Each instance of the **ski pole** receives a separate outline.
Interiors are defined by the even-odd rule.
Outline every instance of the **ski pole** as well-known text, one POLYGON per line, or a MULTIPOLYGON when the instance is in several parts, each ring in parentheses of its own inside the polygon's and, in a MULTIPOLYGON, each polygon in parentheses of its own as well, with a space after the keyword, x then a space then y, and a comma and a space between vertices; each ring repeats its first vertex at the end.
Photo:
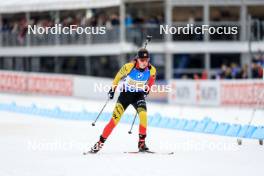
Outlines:
POLYGON ((147 45, 151 40, 152 36, 148 35, 147 34, 146 41, 144 43, 144 47, 146 50, 147 45))
POLYGON ((131 126, 130 130, 127 132, 130 134, 132 134, 133 125, 134 125, 137 115, 137 112, 136 112, 132 123, 131 126))
POLYGON ((100 118, 99 117, 108 103, 110 99, 111 98, 107 98, 107 99, 102 109, 101 110, 92 124, 92 126, 95 126, 96 121, 100 118))
MULTIPOLYGON (((262 101, 259 100, 262 98, 258 98, 261 97, 262 97, 263 93, 264 92, 260 92, 260 96, 258 97, 257 96, 256 102, 257 102, 255 107, 254 107, 251 115, 250 120, 247 124, 247 127, 243 136, 245 139, 246 137, 246 136, 251 125, 254 119, 255 115, 256 112, 258 108, 262 105, 262 101)), ((237 141, 238 145, 242 145, 242 138, 237 138, 237 141)), ((262 142, 260 138, 259 140, 259 144, 262 145, 263 145, 263 140, 262 142)), ((254 87, 252 90, 254 90, 253 92, 255 91, 254 87)))

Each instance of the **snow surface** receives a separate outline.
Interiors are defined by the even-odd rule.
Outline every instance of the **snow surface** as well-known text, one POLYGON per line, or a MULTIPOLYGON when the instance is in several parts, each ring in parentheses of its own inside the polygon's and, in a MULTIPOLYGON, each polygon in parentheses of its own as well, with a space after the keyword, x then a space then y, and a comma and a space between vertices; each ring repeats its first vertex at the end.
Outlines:
MULTIPOLYGON (((154 151, 174 151, 175 155, 137 154, 123 154, 124 151, 137 151, 137 127, 134 128, 132 136, 127 133, 131 126, 124 124, 119 124, 107 141, 102 151, 95 155, 82 155, 82 153, 90 148, 98 139, 106 122, 99 122, 93 128, 90 121, 61 120, 36 116, 15 113, 0 111, 0 176, 43 176, 102 175, 113 176, 124 175, 133 176, 137 175, 146 176, 168 176, 212 176, 237 175, 241 176, 256 175, 262 175, 263 169, 264 147, 259 145, 257 140, 243 140, 243 145, 239 147, 236 143, 236 138, 205 134, 148 127, 147 145, 154 151)), ((75 110, 79 107, 86 108, 87 100, 80 100, 60 98, 52 98, 32 96, 4 95, 0 95, 1 101, 14 101, 24 104, 35 102, 39 105, 52 106, 60 104, 66 108, 75 110)), ((149 111, 159 108, 163 111, 168 111, 169 106, 156 104, 151 106, 149 111)), ((87 102, 94 105, 94 109, 98 108, 104 102, 87 102)), ((111 105, 107 110, 111 110, 111 105)), ((133 109, 128 110, 133 112, 133 109)))

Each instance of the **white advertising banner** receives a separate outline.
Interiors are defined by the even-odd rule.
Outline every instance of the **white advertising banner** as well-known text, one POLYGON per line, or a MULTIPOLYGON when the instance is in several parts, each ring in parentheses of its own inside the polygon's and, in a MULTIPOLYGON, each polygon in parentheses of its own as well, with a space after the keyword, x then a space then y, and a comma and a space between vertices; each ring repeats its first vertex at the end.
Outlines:
POLYGON ((259 107, 264 107, 264 82, 261 80, 197 80, 191 80, 193 81, 185 80, 172 80, 170 83, 172 89, 169 93, 169 102, 173 104, 192 105, 222 106, 236 106, 259 107))
POLYGON ((168 95, 169 99, 168 101, 171 103, 186 104, 186 105, 191 104, 195 104, 196 100, 196 87, 193 81, 190 80, 190 81, 185 80, 185 81, 172 80, 171 82, 170 80, 171 90, 168 95))
POLYGON ((109 91, 112 84, 112 79, 104 78, 100 78, 85 76, 75 76, 74 79, 74 89, 73 96, 78 97, 88 98, 93 99, 106 100, 108 91, 109 91))
POLYGON ((194 81, 194 82, 196 89, 196 104, 203 105, 219 105, 220 103, 220 91, 219 82, 217 81, 201 81, 203 82, 198 81, 194 81))

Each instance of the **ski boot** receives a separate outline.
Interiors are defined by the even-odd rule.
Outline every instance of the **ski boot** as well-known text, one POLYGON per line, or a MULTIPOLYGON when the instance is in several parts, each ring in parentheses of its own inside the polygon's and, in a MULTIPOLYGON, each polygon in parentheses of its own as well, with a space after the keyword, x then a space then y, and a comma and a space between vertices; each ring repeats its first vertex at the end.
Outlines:
POLYGON ((139 138, 138 146, 139 152, 145 152, 149 151, 149 148, 146 146, 145 141, 146 135, 141 135, 140 133, 139 138))
POLYGON ((91 148, 90 153, 96 153, 101 150, 101 149, 103 146, 106 139, 101 136, 100 135, 100 139, 97 143, 96 141, 96 144, 91 148))

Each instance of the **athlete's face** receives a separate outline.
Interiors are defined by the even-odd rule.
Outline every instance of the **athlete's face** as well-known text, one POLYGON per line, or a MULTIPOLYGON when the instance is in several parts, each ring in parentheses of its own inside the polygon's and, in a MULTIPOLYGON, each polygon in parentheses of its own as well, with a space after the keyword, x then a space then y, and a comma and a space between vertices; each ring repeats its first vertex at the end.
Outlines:
POLYGON ((138 58, 137 61, 138 59, 139 66, 142 70, 143 69, 147 67, 148 66, 149 58, 138 58))

